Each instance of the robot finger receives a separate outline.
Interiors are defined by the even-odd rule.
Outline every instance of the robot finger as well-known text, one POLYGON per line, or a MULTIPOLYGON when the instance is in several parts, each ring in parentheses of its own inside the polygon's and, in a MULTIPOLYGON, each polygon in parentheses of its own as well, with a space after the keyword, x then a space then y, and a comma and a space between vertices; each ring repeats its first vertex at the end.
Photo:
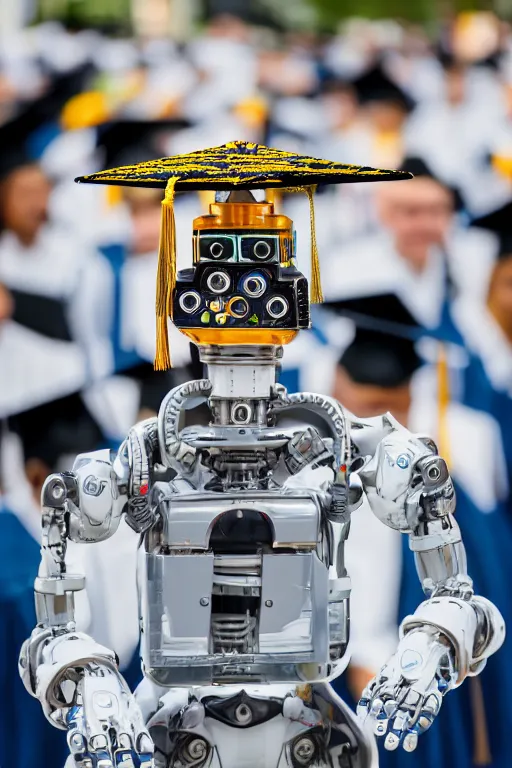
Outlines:
POLYGON ((384 742, 385 749, 389 751, 393 751, 397 749, 404 740, 405 737, 409 731, 410 720, 410 716, 409 712, 399 709, 393 721, 392 726, 388 733, 384 742))
POLYGON ((387 733, 390 719, 393 717, 396 712, 398 704, 394 698, 389 698, 384 703, 381 711, 376 720, 374 727, 374 734, 378 737, 382 737, 387 733))
POLYGON ((418 742, 418 731, 414 728, 408 731, 404 736, 402 745, 404 750, 407 752, 412 752, 416 749, 418 742))

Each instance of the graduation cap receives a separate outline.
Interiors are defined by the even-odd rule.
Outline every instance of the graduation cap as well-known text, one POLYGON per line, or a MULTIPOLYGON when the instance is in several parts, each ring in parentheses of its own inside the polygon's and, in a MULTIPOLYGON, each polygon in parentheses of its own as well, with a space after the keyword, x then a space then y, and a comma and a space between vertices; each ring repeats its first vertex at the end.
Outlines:
POLYGON ((314 224, 313 192, 318 184, 379 181, 410 178, 410 174, 398 171, 390 171, 333 162, 304 156, 244 141, 233 141, 221 146, 103 171, 77 178, 76 182, 165 188, 159 255, 156 308, 157 320, 157 350, 154 367, 160 371, 170 366, 167 324, 176 278, 174 196, 176 191, 203 190, 227 191, 274 188, 302 191, 307 194, 310 204, 312 255, 312 276, 311 293, 312 301, 322 301, 318 256, 314 224))
POLYGON ((428 164, 422 158, 415 156, 409 156, 404 159, 399 169, 408 172, 416 178, 420 178, 425 177, 431 179, 449 191, 453 195, 454 209, 458 212, 465 210, 465 203, 460 191, 457 187, 448 184, 435 174, 428 164))
POLYGON ((157 159, 162 154, 158 144, 162 137, 167 137, 169 133, 190 128, 191 124, 188 119, 181 119, 150 121, 132 120, 120 120, 104 123, 97 127, 97 147, 103 150, 104 154, 103 163, 107 169, 120 165, 157 159))
POLYGON ((364 73, 351 82, 356 91, 361 104, 366 104, 374 102, 389 102, 397 104, 403 108, 406 112, 410 112, 415 108, 416 104, 414 100, 395 82, 387 75, 381 65, 379 64, 364 73))
POLYGON ((344 368, 354 382, 361 384, 368 384, 388 388, 392 388, 404 385, 409 381, 416 370, 422 365, 422 361, 415 348, 414 340, 356 326, 355 338, 343 353, 338 364, 344 368))
POLYGON ((494 233, 498 239, 498 259, 504 259, 512 257, 512 201, 508 201, 504 206, 485 215, 474 219, 470 223, 469 225, 489 230, 494 233))
POLYGON ((418 323, 396 294, 390 293, 380 295, 361 297, 326 303, 325 308, 340 316, 351 319, 355 325, 355 337, 340 358, 339 363, 347 372, 354 382, 362 384, 371 384, 390 388, 402 385, 409 380, 422 361, 416 350, 416 341, 424 334, 418 323))
POLYGON ((80 394, 75 393, 30 409, 11 417, 8 421, 10 429, 20 437, 23 449, 25 461, 35 458, 41 459, 52 470, 56 468, 59 460, 62 456, 79 453, 97 448, 104 438, 101 429, 87 409, 80 394))
POLYGON ((86 81, 91 75, 91 68, 89 64, 78 68, 70 73, 55 78, 45 93, 25 106, 10 120, 0 126, 0 144, 3 150, 0 157, 0 177, 4 178, 11 172, 19 167, 36 162, 41 149, 33 139, 49 124, 56 123, 65 104, 72 95, 81 90, 86 81))

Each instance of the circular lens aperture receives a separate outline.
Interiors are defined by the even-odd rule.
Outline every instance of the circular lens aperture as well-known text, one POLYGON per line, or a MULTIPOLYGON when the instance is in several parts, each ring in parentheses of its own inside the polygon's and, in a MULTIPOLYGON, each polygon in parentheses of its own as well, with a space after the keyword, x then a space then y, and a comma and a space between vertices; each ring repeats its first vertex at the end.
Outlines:
POLYGON ((244 293, 254 298, 258 298, 263 295, 267 287, 267 282, 263 275, 257 273, 249 275, 243 279, 241 287, 244 293))
POLYGON ((224 246, 219 242, 215 241, 209 246, 209 250, 212 258, 217 259, 221 259, 223 255, 224 251, 224 246))
POLYGON ((198 309, 201 304, 201 298, 199 293, 195 291, 187 291, 180 295, 179 300, 179 305, 183 311, 189 314, 193 313, 198 309))
POLYGON ((230 277, 226 272, 222 271, 217 271, 210 274, 207 279, 207 286, 213 293, 220 294, 225 293, 229 289, 230 285, 230 277))
POLYGON ((248 303, 245 298, 239 296, 235 296, 228 301, 226 308, 226 312, 233 317, 240 319, 246 316, 249 311, 249 307, 248 303))
POLYGON ((285 316, 289 309, 289 305, 287 301, 284 297, 278 296, 274 296, 270 298, 266 305, 266 310, 270 316, 274 319, 279 319, 285 316))
POLYGON ((253 253, 256 258, 264 260, 268 258, 271 253, 271 246, 267 241, 260 240, 255 243, 253 247, 253 253))

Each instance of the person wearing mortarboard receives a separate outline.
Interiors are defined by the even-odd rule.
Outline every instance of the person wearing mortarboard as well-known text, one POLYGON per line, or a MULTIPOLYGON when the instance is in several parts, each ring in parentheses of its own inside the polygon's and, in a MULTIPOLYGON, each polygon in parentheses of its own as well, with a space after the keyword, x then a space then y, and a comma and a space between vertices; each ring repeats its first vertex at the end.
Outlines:
POLYGON ((464 372, 463 387, 463 400, 468 404, 492 414, 501 425, 509 474, 512 478, 512 440, 510 426, 512 418, 512 290, 512 230, 511 226, 512 204, 508 203, 500 209, 473 220, 473 226, 492 232, 495 239, 494 262, 488 265, 488 274, 482 278, 481 295, 474 299, 462 296, 454 303, 453 316, 470 354, 470 361, 464 372))
MULTIPOLYGON (((156 413, 164 396, 178 382, 191 377, 189 367, 193 365, 189 343, 176 329, 170 327, 171 343, 174 353, 174 368, 170 371, 154 372, 152 362, 155 356, 154 325, 154 280, 157 269, 161 205, 160 190, 123 187, 111 189, 119 197, 115 204, 118 216, 125 222, 118 238, 115 232, 101 242, 101 251, 109 261, 113 271, 115 284, 113 299, 114 322, 112 330, 115 374, 97 386, 106 402, 125 403, 118 411, 126 433, 137 420, 156 413)), ((119 120, 98 127, 97 145, 104 154, 104 164, 108 167, 152 160, 162 156, 164 147, 190 125, 184 120, 143 121, 119 120)), ((174 205, 180 213, 176 230, 178 261, 179 268, 188 265, 190 245, 189 219, 200 213, 200 201, 196 194, 179 196, 174 205)))
MULTIPOLYGON (((351 99, 357 99, 357 111, 341 129, 326 137, 319 136, 319 145, 315 154, 323 154, 341 162, 352 162, 380 167, 399 168, 403 160, 405 149, 403 138, 404 130, 415 105, 410 96, 389 77, 383 66, 378 64, 348 83, 344 93, 348 98, 348 111, 352 112, 351 99)), ((343 186, 329 189, 318 200, 319 222, 319 232, 322 239, 322 249, 327 253, 333 253, 341 242, 373 232, 379 227, 375 205, 376 189, 365 186, 343 186)), ((291 217, 298 221, 303 217, 299 201, 291 200, 289 206, 291 217)), ((326 125, 330 116, 328 112, 325 119, 326 125)))
POLYGON ((391 186, 384 185, 377 191, 377 206, 381 224, 380 232, 354 241, 345 247, 338 248, 339 258, 330 258, 324 270, 327 302, 390 293, 396 295, 420 325, 442 338, 460 343, 460 335, 451 319, 450 308, 453 293, 471 291, 483 260, 480 239, 464 232, 455 222, 455 211, 459 201, 456 191, 449 188, 436 178, 425 164, 418 158, 408 158, 401 167, 414 174, 414 178, 406 188, 393 190, 391 186))
POLYGON ((7 325, 0 340, 0 355, 3 360, 12 355, 7 362, 11 375, 3 378, 0 390, 0 410, 5 414, 13 413, 76 390, 92 381, 102 378, 112 370, 113 360, 109 335, 111 320, 111 271, 106 261, 94 250, 77 241, 72 232, 53 223, 49 216, 50 182, 38 164, 33 161, 21 137, 20 142, 2 162, 0 184, 0 280, 10 292, 14 306, 12 322, 7 325))
MULTIPOLYGON (((457 493, 457 518, 467 545, 469 570, 475 574, 475 589, 482 589, 503 608, 507 617, 511 610, 507 587, 512 533, 503 504, 508 492, 498 423, 491 416, 451 401, 439 371, 421 358, 422 342, 415 342, 416 326, 404 306, 398 315, 396 300, 384 297, 379 306, 371 298, 359 303, 354 338, 345 348, 331 377, 324 371, 324 380, 335 396, 358 416, 370 416, 388 410, 415 433, 432 435, 449 462, 457 493), (474 482, 479 475, 485 482, 474 482)), ((353 579, 354 607, 352 614, 352 668, 341 685, 344 692, 348 683, 357 699, 360 688, 379 666, 395 643, 398 623, 412 608, 421 595, 412 554, 399 537, 375 525, 368 510, 363 507, 352 516, 351 546, 347 553, 347 566, 353 579)), ((502 685, 503 664, 490 662, 488 678, 471 682, 470 695, 447 701, 446 718, 432 729, 432 740, 416 752, 415 765, 465 768, 486 764, 506 768, 512 753, 508 737, 506 707, 496 701, 497 691, 502 685)), ((380 761, 383 766, 406 766, 407 758, 397 752, 383 754, 380 761)), ((354 318, 353 303, 337 307, 354 318)))
MULTIPOLYGON (((508 194, 508 184, 492 166, 488 158, 512 143, 512 133, 506 113, 504 95, 501 104, 492 94, 494 89, 477 87, 478 77, 474 69, 450 54, 442 53, 439 58, 442 77, 437 98, 423 101, 413 113, 404 133, 404 144, 408 155, 420 155, 447 185, 458 186, 470 211, 475 215, 502 202, 508 194)), ((490 79, 498 81, 497 75, 492 75, 490 79)))
MULTIPOLYGON (((0 717, 0 761, 3 766, 14 762, 24 768, 51 757, 55 766, 64 765, 67 752, 66 741, 56 736, 37 707, 32 713, 32 701, 27 708, 26 692, 13 674, 16 668, 20 645, 34 623, 33 583, 40 564, 41 518, 40 499, 43 482, 50 473, 69 468, 77 452, 94 450, 104 442, 104 436, 79 394, 75 393, 19 414, 8 420, 9 431, 4 433, 2 460, 3 500, 5 510, 0 511, 0 536, 2 551, 0 566, 0 598, 6 629, 1 635, 0 679, 7 679, 7 693, 10 703, 0 717), (31 716, 31 739, 26 739, 25 725, 27 716, 31 716)), ((117 651, 124 675, 135 685, 141 677, 138 655, 138 616, 135 578, 138 538, 126 525, 122 525, 115 542, 104 542, 93 548, 69 543, 68 567, 85 574, 89 588, 78 596, 76 604, 77 621, 82 630, 91 632, 117 651)))

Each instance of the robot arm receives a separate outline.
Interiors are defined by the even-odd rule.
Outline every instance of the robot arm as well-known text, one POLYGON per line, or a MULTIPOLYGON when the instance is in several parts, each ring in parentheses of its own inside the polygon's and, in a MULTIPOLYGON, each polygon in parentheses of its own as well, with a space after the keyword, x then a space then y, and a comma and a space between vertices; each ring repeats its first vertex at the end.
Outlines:
POLYGON ((42 496, 42 561, 35 587, 37 626, 22 648, 20 658, 20 674, 27 690, 41 702, 45 715, 54 726, 67 730, 68 744, 77 766, 109 768, 126 760, 128 765, 151 765, 153 748, 138 707, 127 685, 119 672, 116 654, 76 629, 74 611, 74 593, 84 588, 86 579, 81 575, 68 573, 66 565, 66 549, 68 539, 78 542, 92 542, 105 540, 116 531, 123 511, 130 515, 128 487, 132 492, 141 481, 140 468, 149 462, 145 443, 139 443, 141 455, 138 472, 127 472, 123 462, 129 451, 133 457, 134 447, 144 430, 140 427, 128 437, 129 449, 126 445, 112 464, 109 451, 81 455, 76 459, 72 472, 50 476, 44 486, 42 496))
POLYGON ((359 714, 373 717, 375 734, 385 737, 385 747, 393 750, 401 744, 410 752, 416 747, 418 735, 428 729, 439 711, 443 696, 450 690, 460 685, 467 676, 478 674, 484 668, 487 658, 502 645, 505 631, 503 619, 496 607, 486 599, 474 595, 472 581, 467 573, 465 549, 454 516, 455 496, 452 482, 445 463, 431 440, 413 435, 399 425, 389 414, 376 420, 352 421, 352 438, 357 448, 357 460, 361 467, 358 472, 373 512, 390 527, 408 534, 415 556, 417 571, 427 598, 412 615, 405 618, 400 627, 400 641, 397 651, 364 691, 359 704, 359 714))

